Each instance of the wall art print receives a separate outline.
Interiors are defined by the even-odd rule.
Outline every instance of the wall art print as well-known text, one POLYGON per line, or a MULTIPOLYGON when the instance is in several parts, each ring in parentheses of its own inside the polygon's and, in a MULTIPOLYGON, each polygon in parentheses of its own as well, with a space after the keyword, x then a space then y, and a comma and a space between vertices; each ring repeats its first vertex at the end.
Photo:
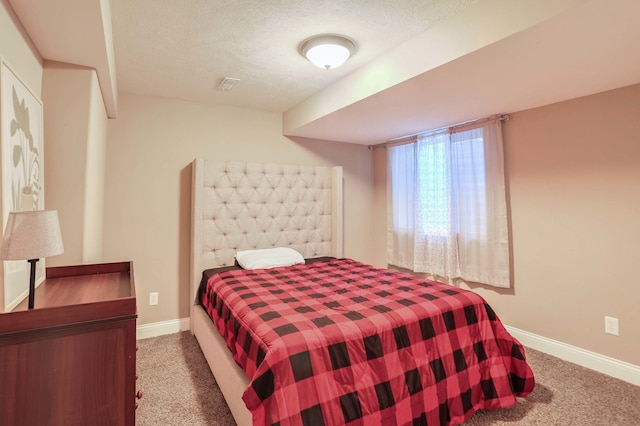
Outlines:
MULTIPOLYGON (((5 226, 10 211, 40 210, 44 208, 43 175, 43 108, 40 99, 22 82, 18 76, 4 61, 0 59, 0 136, 2 160, 2 230, 5 226)), ((16 306, 28 293, 29 270, 27 261, 4 261, 4 305, 0 307, 7 311, 16 306)), ((36 282, 40 283, 44 278, 44 258, 37 263, 36 282)))

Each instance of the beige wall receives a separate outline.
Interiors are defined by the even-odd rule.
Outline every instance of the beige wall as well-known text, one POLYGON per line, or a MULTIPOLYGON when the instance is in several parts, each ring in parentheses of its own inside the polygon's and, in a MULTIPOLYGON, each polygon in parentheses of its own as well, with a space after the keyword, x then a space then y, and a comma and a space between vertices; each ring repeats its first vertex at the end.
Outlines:
POLYGON ((188 317, 190 305, 189 294, 189 267, 191 163, 195 157, 223 160, 329 165, 342 165, 344 170, 345 224, 345 255, 364 261, 371 261, 373 254, 371 242, 372 218, 371 214, 373 171, 370 151, 364 146, 327 142, 293 141, 281 136, 281 114, 120 93, 118 118, 108 122, 108 137, 104 227, 104 261, 134 260, 139 317, 139 324, 143 324, 188 317), (159 291, 159 306, 148 306, 148 292, 159 291))
MULTIPOLYGON (((118 119, 106 121, 95 78, 86 69, 77 77, 71 66, 63 75, 48 65, 43 82, 43 63, 5 0, 0 0, 0 55, 36 94, 76 87, 70 99, 62 93, 47 96, 44 113, 55 112, 55 123, 69 127, 56 137, 45 134, 45 176, 46 208, 60 208, 66 249, 72 257, 47 259, 48 265, 97 261, 134 260, 139 301, 139 325, 187 317, 189 312, 190 162, 196 157, 228 160, 337 165, 344 166, 345 202, 345 256, 384 266, 386 231, 386 162, 384 149, 369 150, 364 146, 306 140, 293 141, 282 136, 281 116, 277 114, 126 94, 120 94, 118 119), (148 292, 160 292, 158 307, 148 307, 148 292), (73 224, 63 224, 71 215, 73 224), (60 109, 69 114, 60 118, 60 109)), ((515 286, 508 292, 476 287, 508 325, 635 364, 640 366, 640 308, 640 287, 634 274, 640 249, 640 113, 640 85, 513 114, 505 127, 506 168, 510 187, 515 286), (603 331, 603 316, 620 318, 620 337, 606 335, 603 331)), ((45 133, 54 122, 50 117, 45 122, 45 133)))
MULTIPOLYGON (((6 0, 0 0, 0 57, 39 98, 41 94, 42 61, 39 55, 33 46, 14 13, 6 0)), ((0 312, 3 312, 5 307, 4 286, 4 262, 0 262, 0 312)), ((4 231, 4 215, 3 217, 0 234, 4 231)), ((0 198, 0 212, 3 208, 1 196, 0 198)), ((45 204, 46 202, 46 191, 47 187, 45 182, 45 204)), ((10 303, 13 298, 7 298, 7 303, 10 303)), ((44 140, 46 154, 46 140, 44 140)), ((2 180, 0 177, 0 185, 2 185, 2 180)), ((28 270, 26 276, 28 280, 28 270)))
MULTIPOLYGON (((587 97, 511 114, 511 120, 504 125, 505 157, 510 197, 515 286, 507 292, 481 287, 472 288, 487 299, 505 324, 640 366, 640 286, 637 275, 640 250, 640 84, 587 97), (619 318, 620 337, 604 334, 604 315, 619 318)), ((376 206, 385 196, 385 149, 375 149, 376 206)), ((384 240, 386 214, 376 218, 377 241, 384 240)))
POLYGON ((7 0, 0 0, 0 57, 11 66, 11 67, 20 77, 23 82, 39 97, 41 92, 42 70, 42 59, 32 44, 30 39, 19 22, 7 0))
POLYGON ((86 145, 87 160, 85 170, 85 178, 84 233, 82 257, 83 263, 93 263, 102 262, 103 236, 104 195, 106 160, 107 128, 108 119, 96 72, 90 69, 90 78, 88 90, 89 107, 88 112, 88 131, 86 145))
POLYGON ((47 193, 47 207, 58 210, 65 251, 62 255, 48 259, 48 266, 96 263, 102 261, 102 248, 104 184, 107 118, 95 71, 84 67, 46 61, 43 76, 43 95, 45 126, 44 136, 47 143, 45 178, 47 193))

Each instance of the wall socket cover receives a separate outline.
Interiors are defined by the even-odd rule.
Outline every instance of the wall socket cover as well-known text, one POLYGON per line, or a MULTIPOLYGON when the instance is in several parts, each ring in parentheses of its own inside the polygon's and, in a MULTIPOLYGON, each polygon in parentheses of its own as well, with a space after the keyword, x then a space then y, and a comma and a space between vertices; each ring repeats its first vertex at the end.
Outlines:
POLYGON ((605 333, 606 333, 618 336, 619 334, 619 322, 617 318, 616 318, 605 316, 605 333))
POLYGON ((149 294, 149 305, 153 306, 154 305, 158 305, 158 292, 152 292, 150 293, 149 294))

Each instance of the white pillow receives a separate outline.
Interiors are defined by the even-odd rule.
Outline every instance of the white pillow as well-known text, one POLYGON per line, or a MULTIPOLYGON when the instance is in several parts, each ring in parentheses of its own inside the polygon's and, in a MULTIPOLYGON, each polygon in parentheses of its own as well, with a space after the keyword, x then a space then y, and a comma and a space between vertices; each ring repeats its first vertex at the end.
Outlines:
POLYGON ((281 266, 290 266, 296 264, 301 264, 305 263, 303 256, 295 250, 287 247, 277 247, 269 249, 261 249, 237 251, 236 255, 236 259, 239 265, 245 269, 254 269, 271 268, 281 266))

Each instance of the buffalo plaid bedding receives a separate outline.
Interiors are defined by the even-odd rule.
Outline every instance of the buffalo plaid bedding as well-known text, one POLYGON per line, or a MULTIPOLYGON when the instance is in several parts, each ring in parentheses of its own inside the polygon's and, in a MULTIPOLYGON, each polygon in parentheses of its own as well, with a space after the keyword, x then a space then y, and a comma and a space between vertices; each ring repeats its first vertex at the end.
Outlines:
POLYGON ((526 362, 523 347, 508 333, 487 303, 476 293, 393 271, 374 267, 349 259, 336 259, 312 264, 256 270, 230 270, 212 276, 203 291, 202 302, 238 363, 251 381, 242 398, 253 415, 253 425, 448 425, 466 422, 477 410, 504 408, 516 403, 515 397, 528 395, 534 387, 534 376, 526 362))

